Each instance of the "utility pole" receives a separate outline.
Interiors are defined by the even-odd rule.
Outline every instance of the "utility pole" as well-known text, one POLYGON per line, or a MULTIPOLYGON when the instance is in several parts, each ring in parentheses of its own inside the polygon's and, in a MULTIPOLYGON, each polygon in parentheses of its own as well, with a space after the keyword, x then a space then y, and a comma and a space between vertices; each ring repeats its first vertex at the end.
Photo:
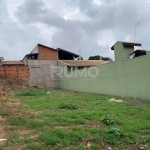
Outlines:
POLYGON ((141 24, 140 23, 139 21, 139 23, 135 24, 135 30, 134 42, 135 42, 137 30, 136 29, 137 29, 137 25, 141 24))
POLYGON ((81 50, 79 50, 79 57, 80 55, 79 60, 81 60, 81 50))

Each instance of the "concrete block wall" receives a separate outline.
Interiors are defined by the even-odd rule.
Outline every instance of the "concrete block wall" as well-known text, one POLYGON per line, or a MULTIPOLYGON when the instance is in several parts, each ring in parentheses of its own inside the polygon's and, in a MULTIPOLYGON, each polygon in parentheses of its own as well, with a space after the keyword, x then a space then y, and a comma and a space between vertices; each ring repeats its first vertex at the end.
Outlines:
POLYGON ((56 71, 57 73, 57 70, 53 69, 57 67, 57 60, 28 60, 29 72, 29 81, 28 79, 29 86, 33 87, 48 88, 58 88, 58 78, 55 74, 56 71))

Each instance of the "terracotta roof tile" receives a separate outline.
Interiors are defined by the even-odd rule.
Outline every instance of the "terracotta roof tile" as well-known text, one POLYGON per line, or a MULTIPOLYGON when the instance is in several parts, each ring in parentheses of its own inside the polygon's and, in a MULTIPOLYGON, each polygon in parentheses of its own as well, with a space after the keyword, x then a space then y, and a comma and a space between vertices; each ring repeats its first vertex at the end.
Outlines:
POLYGON ((22 61, 2 61, 2 65, 24 65, 24 62, 22 61))
POLYGON ((66 63, 68 66, 75 67, 87 67, 99 65, 109 63, 107 61, 99 60, 63 60, 62 62, 66 63))

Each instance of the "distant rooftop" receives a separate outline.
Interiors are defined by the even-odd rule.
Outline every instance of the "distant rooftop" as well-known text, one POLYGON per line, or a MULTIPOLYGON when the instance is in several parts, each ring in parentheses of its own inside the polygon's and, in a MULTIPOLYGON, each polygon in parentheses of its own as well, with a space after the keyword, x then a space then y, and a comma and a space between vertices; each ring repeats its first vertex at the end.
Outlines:
POLYGON ((66 63, 68 66, 73 67, 87 67, 99 65, 109 63, 107 61, 101 60, 62 60, 62 62, 66 63))
POLYGON ((4 66, 8 66, 19 65, 24 65, 24 62, 22 61, 2 61, 2 65, 4 66))
POLYGON ((67 53, 68 53, 75 56, 76 58, 80 56, 79 55, 71 52, 63 49, 61 48, 57 48, 55 49, 41 44, 38 44, 38 46, 41 46, 52 49, 56 51, 61 51, 67 53))
POLYGON ((60 51, 63 52, 68 53, 72 55, 76 58, 80 56, 79 55, 66 50, 59 48, 55 49, 58 50, 60 53, 60 51))
POLYGON ((4 58, 4 57, 0 57, 0 61, 5 59, 4 58))
MULTIPOLYGON (((132 46, 141 46, 143 44, 139 43, 129 42, 122 42, 123 44, 123 46, 131 47, 132 46)), ((111 48, 111 50, 114 50, 114 44, 111 48)))

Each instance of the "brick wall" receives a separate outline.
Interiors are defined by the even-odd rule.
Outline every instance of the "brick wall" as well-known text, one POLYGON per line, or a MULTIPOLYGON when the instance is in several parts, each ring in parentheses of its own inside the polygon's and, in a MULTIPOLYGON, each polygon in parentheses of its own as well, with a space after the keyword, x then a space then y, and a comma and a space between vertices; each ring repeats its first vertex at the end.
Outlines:
POLYGON ((3 78, 16 78, 21 79, 28 78, 28 66, 0 66, 0 77, 3 78))
POLYGON ((40 45, 39 48, 39 60, 58 60, 57 51, 56 51, 53 49, 45 47, 40 45))

